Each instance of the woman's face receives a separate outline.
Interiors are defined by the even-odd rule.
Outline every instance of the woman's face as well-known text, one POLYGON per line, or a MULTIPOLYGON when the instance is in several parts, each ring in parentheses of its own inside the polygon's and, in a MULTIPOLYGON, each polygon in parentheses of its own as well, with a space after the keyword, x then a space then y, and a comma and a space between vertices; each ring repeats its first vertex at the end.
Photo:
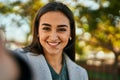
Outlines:
POLYGON ((47 54, 61 54, 63 50, 68 43, 70 36, 70 23, 68 18, 62 13, 58 11, 50 11, 52 12, 48 12, 41 16, 39 24, 39 35, 38 33, 39 37, 39 40, 43 48, 44 53, 47 54))

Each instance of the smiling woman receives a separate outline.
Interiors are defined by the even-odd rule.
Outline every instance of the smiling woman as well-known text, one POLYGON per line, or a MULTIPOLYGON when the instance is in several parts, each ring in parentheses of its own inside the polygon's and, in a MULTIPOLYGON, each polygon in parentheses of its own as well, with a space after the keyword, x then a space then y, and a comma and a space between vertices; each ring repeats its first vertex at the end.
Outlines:
POLYGON ((87 73, 85 69, 78 65, 74 62, 75 60, 75 24, 73 15, 71 11, 65 4, 58 2, 50 2, 41 8, 36 15, 33 27, 33 40, 31 44, 22 49, 17 49, 16 52, 23 56, 26 60, 31 65, 34 75, 34 80, 88 80, 88 78, 87 73))
POLYGON ((51 54, 51 56, 55 55, 53 54, 62 55, 63 50, 64 48, 67 44, 69 40, 70 36, 70 26, 68 18, 62 13, 58 11, 53 11, 45 13, 42 17, 41 15, 39 27, 38 37, 39 35, 39 40, 43 48, 44 53, 46 56, 47 58, 48 54, 50 56, 49 54, 51 54), (52 16, 49 16, 50 15, 52 16))

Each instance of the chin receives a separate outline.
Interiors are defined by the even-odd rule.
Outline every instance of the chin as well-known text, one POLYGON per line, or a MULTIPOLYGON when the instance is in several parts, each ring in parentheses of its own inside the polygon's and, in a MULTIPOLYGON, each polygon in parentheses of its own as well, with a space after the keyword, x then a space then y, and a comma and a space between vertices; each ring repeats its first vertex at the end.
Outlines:
POLYGON ((60 51, 56 51, 52 50, 53 51, 48 51, 48 54, 55 55, 60 53, 60 51))

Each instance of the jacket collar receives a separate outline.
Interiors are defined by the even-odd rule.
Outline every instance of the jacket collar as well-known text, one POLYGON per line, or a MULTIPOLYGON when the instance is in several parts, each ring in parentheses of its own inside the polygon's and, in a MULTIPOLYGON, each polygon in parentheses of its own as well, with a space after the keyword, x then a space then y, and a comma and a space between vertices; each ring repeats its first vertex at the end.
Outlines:
MULTIPOLYGON (((50 71, 44 56, 43 55, 39 55, 35 56, 36 55, 31 55, 31 53, 28 53, 27 55, 31 65, 33 68, 35 75, 34 74, 35 79, 33 80, 40 80, 38 79, 45 80, 52 80, 51 72, 50 71)), ((66 60, 67 68, 68 68, 69 80, 80 79, 79 76, 81 75, 77 75, 80 73, 76 73, 79 71, 76 71, 77 66, 76 65, 71 59, 70 61, 70 59, 65 53, 64 55, 66 60)))
POLYGON ((36 56, 31 53, 28 53, 27 55, 31 65, 32 66, 34 75, 33 74, 34 78, 33 76, 34 79, 32 80, 52 80, 51 72, 50 71, 44 56, 42 55, 36 55, 36 56))

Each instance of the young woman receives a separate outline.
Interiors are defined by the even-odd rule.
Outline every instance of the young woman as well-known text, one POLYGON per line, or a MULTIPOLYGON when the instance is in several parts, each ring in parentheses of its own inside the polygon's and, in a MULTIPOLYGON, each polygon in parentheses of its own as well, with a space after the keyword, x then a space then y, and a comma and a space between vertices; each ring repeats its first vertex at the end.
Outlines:
POLYGON ((34 80, 88 80, 88 78, 87 73, 85 69, 78 65, 74 62, 75 60, 75 24, 73 15, 71 11, 67 6, 62 3, 58 2, 50 2, 41 8, 38 12, 35 18, 33 29, 33 40, 31 44, 25 48, 16 50, 16 51, 24 57, 30 64, 33 70, 34 76, 34 80))

